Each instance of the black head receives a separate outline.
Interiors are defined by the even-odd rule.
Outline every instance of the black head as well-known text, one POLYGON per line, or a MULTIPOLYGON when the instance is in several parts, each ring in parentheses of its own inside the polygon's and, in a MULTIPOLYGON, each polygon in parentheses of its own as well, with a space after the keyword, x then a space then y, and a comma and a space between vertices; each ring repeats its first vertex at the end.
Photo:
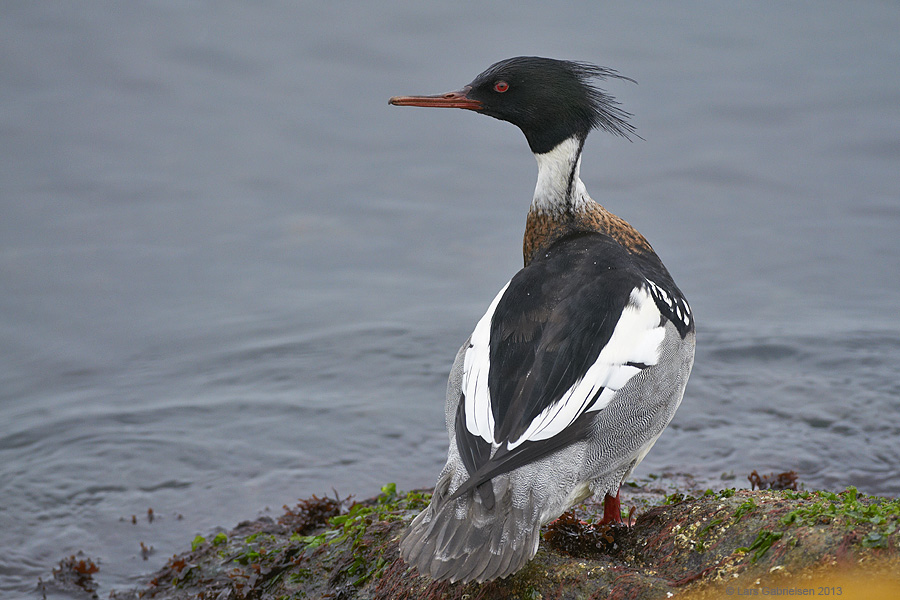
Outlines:
POLYGON ((470 109, 514 124, 524 132, 533 153, 546 153, 566 139, 578 135, 582 140, 595 127, 627 138, 635 132, 634 128, 627 120, 631 115, 621 109, 616 101, 608 94, 594 85, 593 80, 608 78, 630 79, 620 76, 616 71, 586 63, 566 61, 537 57, 517 57, 498 62, 476 77, 470 84, 459 91, 435 96, 392 97, 391 105, 454 107, 470 109))

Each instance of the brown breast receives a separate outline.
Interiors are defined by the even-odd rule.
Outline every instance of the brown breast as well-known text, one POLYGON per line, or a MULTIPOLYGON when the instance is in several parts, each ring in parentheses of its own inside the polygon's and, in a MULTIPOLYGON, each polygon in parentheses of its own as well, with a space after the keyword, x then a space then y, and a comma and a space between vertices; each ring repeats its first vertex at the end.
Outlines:
POLYGON ((523 244, 523 253, 526 266, 538 253, 543 251, 563 236, 578 232, 597 232, 607 234, 634 253, 654 252, 651 245, 642 235, 627 222, 596 203, 591 201, 584 210, 568 211, 561 214, 552 214, 532 211, 528 213, 523 244))

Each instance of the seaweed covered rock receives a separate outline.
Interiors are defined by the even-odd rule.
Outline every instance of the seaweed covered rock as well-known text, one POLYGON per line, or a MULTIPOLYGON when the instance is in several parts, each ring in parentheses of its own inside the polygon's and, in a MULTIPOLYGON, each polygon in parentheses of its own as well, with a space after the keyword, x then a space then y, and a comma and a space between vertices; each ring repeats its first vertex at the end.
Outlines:
POLYGON ((717 598, 723 595, 837 595, 852 599, 856 585, 864 585, 865 598, 900 592, 900 500, 861 495, 852 487, 841 493, 782 490, 729 490, 666 494, 651 480, 630 490, 630 504, 644 505, 632 527, 597 527, 603 507, 582 506, 547 527, 538 555, 524 569, 506 579, 482 584, 448 584, 419 576, 398 557, 398 539, 408 523, 428 502, 428 492, 399 493, 392 484, 384 487, 378 498, 351 504, 333 499, 310 498, 287 510, 281 519, 260 518, 208 540, 199 537, 191 551, 172 558, 144 589, 112 594, 118 598, 200 599, 251 598, 423 599, 652 598, 717 598))

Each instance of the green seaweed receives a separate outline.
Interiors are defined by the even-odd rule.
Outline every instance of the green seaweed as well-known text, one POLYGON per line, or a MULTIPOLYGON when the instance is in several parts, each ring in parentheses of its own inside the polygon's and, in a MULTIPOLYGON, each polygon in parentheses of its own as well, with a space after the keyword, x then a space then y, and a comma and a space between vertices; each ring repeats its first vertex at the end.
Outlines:
POLYGON ((894 533, 897 529, 900 518, 900 499, 894 499, 875 497, 865 497, 853 486, 840 493, 819 491, 799 497, 804 499, 819 498, 811 504, 798 507, 782 517, 781 522, 784 526, 799 525, 810 526, 842 521, 848 528, 863 524, 870 524, 876 529, 864 538, 862 544, 871 547, 882 547, 886 542, 886 537, 894 533))
POLYGON ((751 559, 751 563, 756 563, 760 558, 766 554, 775 541, 779 540, 784 536, 784 532, 775 532, 764 529, 760 531, 755 540, 749 547, 741 547, 736 550, 740 552, 753 552, 751 559))
POLYGON ((757 508, 757 506, 753 498, 749 498, 739 506, 733 515, 735 522, 739 521, 743 517, 757 508))
POLYGON ((338 545, 349 541, 354 557, 346 570, 347 574, 354 578, 352 582, 357 588, 382 572, 387 562, 384 557, 384 548, 374 549, 374 556, 370 556, 368 543, 364 538, 369 527, 375 523, 402 520, 407 517, 407 512, 424 508, 432 496, 427 493, 414 491, 400 494, 393 482, 381 487, 381 494, 376 498, 374 503, 354 503, 346 513, 328 519, 329 529, 314 536, 292 536, 291 540, 303 544, 308 551, 324 545, 338 545))
POLYGON ((695 499, 693 496, 687 495, 679 492, 675 492, 666 496, 662 502, 662 505, 672 505, 680 503, 684 501, 691 501, 695 499))

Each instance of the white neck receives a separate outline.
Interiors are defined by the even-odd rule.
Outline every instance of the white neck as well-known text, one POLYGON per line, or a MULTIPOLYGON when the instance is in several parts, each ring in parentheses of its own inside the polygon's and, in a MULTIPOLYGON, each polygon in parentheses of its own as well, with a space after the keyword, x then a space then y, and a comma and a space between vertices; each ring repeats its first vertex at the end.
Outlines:
POLYGON ((584 203, 592 202, 579 175, 583 141, 574 136, 565 140, 548 152, 535 155, 538 165, 538 176, 531 208, 532 212, 547 214, 558 214, 571 209, 578 210, 584 203))

